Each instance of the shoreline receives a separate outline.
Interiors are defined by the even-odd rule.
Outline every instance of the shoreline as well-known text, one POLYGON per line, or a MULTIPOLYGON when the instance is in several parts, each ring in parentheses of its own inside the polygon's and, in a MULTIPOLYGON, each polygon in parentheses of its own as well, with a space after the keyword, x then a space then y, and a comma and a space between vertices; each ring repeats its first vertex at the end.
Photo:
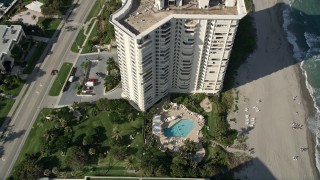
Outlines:
POLYGON ((300 64, 303 63, 295 59, 293 55, 293 50, 294 48, 292 44, 291 45, 287 38, 287 33, 282 27, 284 22, 283 13, 283 4, 288 5, 288 3, 283 0, 279 0, 278 3, 283 3, 282 7, 280 7, 276 10, 277 15, 281 17, 279 26, 280 25, 282 28, 282 32, 284 36, 287 40, 286 42, 290 48, 290 53, 291 51, 293 61, 296 63, 294 69, 295 67, 295 72, 298 78, 299 83, 303 101, 303 105, 305 113, 305 117, 306 132, 308 148, 308 153, 310 160, 312 164, 312 168, 313 174, 314 174, 316 179, 320 179, 320 174, 317 168, 316 163, 315 151, 316 139, 315 135, 311 132, 307 125, 308 125, 308 118, 312 117, 317 113, 317 109, 316 109, 314 100, 312 97, 312 95, 307 86, 307 78, 304 74, 303 70, 300 64))
MULTIPOLYGON (((309 157, 312 164, 312 169, 316 179, 319 179, 320 175, 318 170, 316 166, 315 148, 316 142, 315 136, 310 130, 307 125, 308 123, 308 118, 312 117, 316 114, 317 110, 314 106, 314 101, 307 87, 306 82, 306 78, 304 75, 302 68, 298 63, 295 69, 296 73, 299 79, 301 94, 302 94, 303 104, 305 112, 305 119, 307 140, 309 157)), ((291 45, 290 42, 289 45, 291 45)))
POLYGON ((295 73, 298 78, 300 89, 300 93, 302 96, 302 103, 304 108, 305 114, 304 120, 305 124, 308 148, 308 155, 312 164, 312 169, 314 176, 315 174, 315 179, 319 179, 320 178, 320 174, 317 168, 316 164, 315 149, 316 141, 315 136, 310 130, 307 125, 308 125, 308 118, 312 117, 317 113, 317 109, 316 109, 314 100, 310 91, 308 90, 306 82, 306 77, 303 72, 304 71, 301 66, 299 61, 293 57, 293 50, 294 48, 292 44, 291 45, 287 38, 287 33, 282 27, 284 22, 283 13, 283 6, 285 5, 289 5, 283 0, 278 0, 278 1, 275 5, 279 3, 283 3, 281 6, 276 9, 276 14, 280 17, 281 17, 279 24, 279 26, 281 26, 283 37, 285 37, 287 45, 291 48, 289 50, 292 55, 291 57, 294 62, 295 63, 294 68, 295 73))

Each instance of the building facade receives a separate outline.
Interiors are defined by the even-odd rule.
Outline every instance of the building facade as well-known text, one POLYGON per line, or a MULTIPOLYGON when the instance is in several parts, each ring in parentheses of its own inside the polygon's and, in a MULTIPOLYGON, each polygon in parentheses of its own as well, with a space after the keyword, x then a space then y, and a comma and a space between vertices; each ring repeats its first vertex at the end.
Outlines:
POLYGON ((219 0, 126 0, 123 4, 122 8, 111 16, 110 21, 115 27, 119 63, 121 75, 123 92, 123 96, 137 104, 142 111, 146 110, 170 92, 185 93, 202 93, 213 94, 218 92, 222 89, 222 85, 234 39, 239 20, 246 15, 244 0, 227 0, 223 2, 219 0))
POLYGON ((10 72, 14 64, 14 59, 15 58, 11 57, 11 51, 14 46, 15 45, 19 43, 23 36, 24 38, 25 36, 25 34, 22 28, 22 26, 18 25, 13 25, 9 26, 5 25, 0 25, 0 34, 2 38, 2 40, 0 40, 0 73, 5 73, 10 72))

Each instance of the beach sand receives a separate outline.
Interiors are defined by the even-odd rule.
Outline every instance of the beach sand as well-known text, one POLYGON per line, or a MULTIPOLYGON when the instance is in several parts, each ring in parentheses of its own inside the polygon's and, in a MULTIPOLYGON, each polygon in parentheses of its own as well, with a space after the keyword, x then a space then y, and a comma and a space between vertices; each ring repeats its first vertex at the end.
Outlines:
POLYGON ((253 163, 235 174, 235 178, 245 179, 318 179, 318 173, 315 167, 314 156, 314 146, 312 136, 308 131, 306 123, 306 119, 315 113, 312 100, 305 86, 305 78, 303 77, 299 66, 293 58, 292 46, 287 42, 286 35, 282 27, 282 15, 281 6, 274 0, 254 0, 255 8, 253 15, 256 24, 258 40, 258 49, 248 58, 247 63, 240 67, 236 81, 238 84, 236 89, 240 90, 238 108, 240 109, 235 113, 231 113, 229 118, 236 117, 237 123, 231 124, 231 127, 239 130, 248 135, 249 139, 247 141, 249 148, 254 148, 253 163), (256 117, 256 123, 254 128, 250 129, 245 123, 245 115, 249 113, 251 117, 256 117), (292 129, 291 125, 292 121, 303 125, 303 129, 292 129), (309 147, 309 151, 301 152, 300 148, 304 148, 309 147), (256 112, 252 107, 256 106, 262 111, 256 112), (298 156, 298 160, 293 160, 293 156, 298 156), (250 110, 247 112, 243 111, 246 107, 250 110), (256 101, 261 98, 261 102, 256 101))

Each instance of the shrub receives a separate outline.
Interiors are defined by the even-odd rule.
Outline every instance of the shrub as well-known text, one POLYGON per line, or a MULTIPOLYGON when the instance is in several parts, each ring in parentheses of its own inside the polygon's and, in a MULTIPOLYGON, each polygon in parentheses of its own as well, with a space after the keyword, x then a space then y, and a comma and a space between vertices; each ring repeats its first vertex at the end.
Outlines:
POLYGON ((162 108, 166 110, 170 109, 171 106, 169 101, 165 101, 162 107, 164 107, 162 108))

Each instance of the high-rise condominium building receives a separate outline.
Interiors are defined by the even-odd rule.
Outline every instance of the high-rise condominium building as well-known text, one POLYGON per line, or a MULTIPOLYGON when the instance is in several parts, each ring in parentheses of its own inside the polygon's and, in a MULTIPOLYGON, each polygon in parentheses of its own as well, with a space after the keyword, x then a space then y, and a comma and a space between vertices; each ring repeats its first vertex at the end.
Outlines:
POLYGON ((119 63, 122 81, 123 95, 128 99, 136 103, 143 112, 170 92, 187 93, 206 93, 211 94, 219 92, 222 88, 222 85, 239 20, 247 14, 246 10, 244 0, 124 0, 122 8, 111 16, 111 22, 115 28, 119 63))

